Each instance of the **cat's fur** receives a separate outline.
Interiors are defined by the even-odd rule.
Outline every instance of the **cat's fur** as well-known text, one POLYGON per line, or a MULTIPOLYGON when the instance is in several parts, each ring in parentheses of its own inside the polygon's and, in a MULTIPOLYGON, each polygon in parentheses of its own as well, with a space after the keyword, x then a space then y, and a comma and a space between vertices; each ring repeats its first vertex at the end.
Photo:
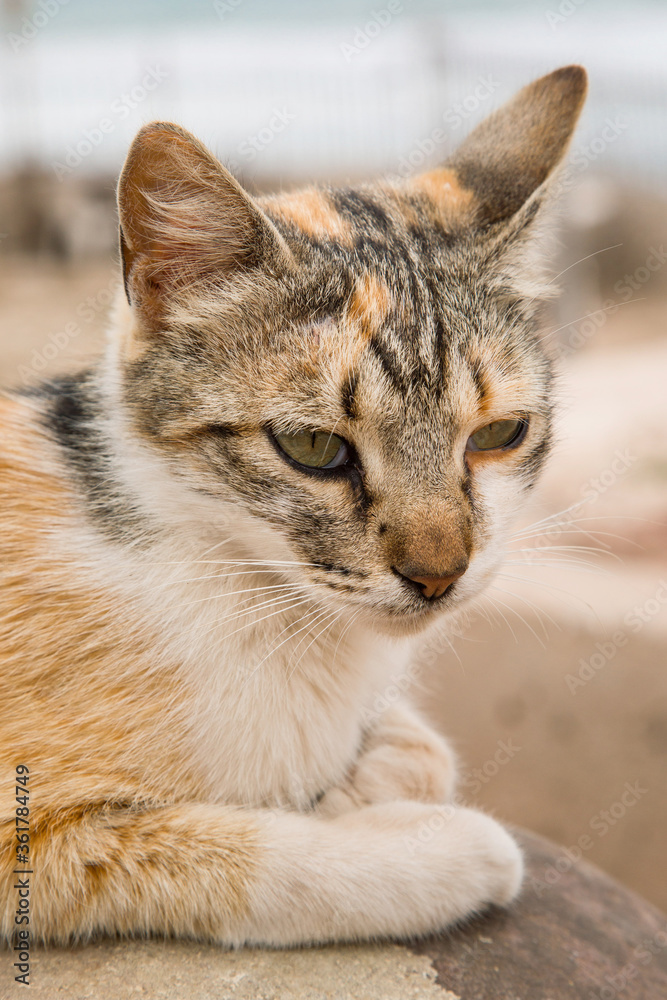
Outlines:
POLYGON ((405 704, 370 722, 368 707, 410 657, 410 638, 476 596, 500 562, 509 528, 549 449, 552 369, 539 335, 537 304, 543 290, 534 251, 537 217, 584 100, 585 73, 571 66, 535 82, 477 129, 445 166, 413 179, 338 190, 323 187, 254 201, 194 138, 173 124, 149 124, 134 141, 118 189, 127 300, 117 304, 108 354, 94 369, 1 401, 0 791, 2 932, 14 931, 14 774, 17 763, 30 767, 32 902, 30 930, 41 939, 63 941, 105 932, 191 935, 227 943, 287 944, 429 932, 517 894, 522 857, 510 836, 492 818, 457 805, 442 809, 453 790, 454 764, 448 746, 405 704), (264 429, 333 429, 355 446, 360 466, 344 477, 306 475, 283 460, 264 429), (517 413, 531 415, 526 440, 511 452, 465 454, 466 439, 479 426, 517 413), (392 568, 408 565, 429 578, 460 571, 469 568, 440 599, 427 600, 392 568))

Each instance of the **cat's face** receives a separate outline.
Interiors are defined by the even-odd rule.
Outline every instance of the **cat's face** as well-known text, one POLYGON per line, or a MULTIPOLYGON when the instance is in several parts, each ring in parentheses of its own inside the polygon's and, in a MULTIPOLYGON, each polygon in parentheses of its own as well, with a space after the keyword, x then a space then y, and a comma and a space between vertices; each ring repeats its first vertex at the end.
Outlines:
MULTIPOLYGON (((552 371, 537 330, 536 285, 527 269, 534 216, 539 206, 536 177, 499 197, 487 175, 481 183, 465 160, 412 181, 341 190, 317 189, 254 203, 187 133, 154 125, 137 139, 120 186, 127 283, 135 314, 133 334, 120 355, 125 396, 137 428, 166 457, 176 475, 190 489, 234 514, 251 557, 284 560, 284 575, 322 603, 352 610, 389 631, 411 631, 477 594, 499 561, 508 529, 549 450, 552 371)), ((558 146, 559 159, 581 102, 584 84, 573 71, 560 71, 560 114, 570 94, 570 127, 558 146)))

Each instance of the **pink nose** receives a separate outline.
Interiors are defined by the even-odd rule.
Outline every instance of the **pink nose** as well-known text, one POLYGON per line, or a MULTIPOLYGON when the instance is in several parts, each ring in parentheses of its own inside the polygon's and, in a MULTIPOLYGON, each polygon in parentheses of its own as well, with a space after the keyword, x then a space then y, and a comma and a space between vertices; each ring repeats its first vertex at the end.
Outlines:
POLYGON ((397 572, 405 579, 417 585, 425 599, 435 599, 443 596, 450 586, 458 579, 462 576, 467 568, 467 566, 456 570, 447 575, 439 576, 433 576, 421 575, 419 570, 411 567, 397 568, 397 572))

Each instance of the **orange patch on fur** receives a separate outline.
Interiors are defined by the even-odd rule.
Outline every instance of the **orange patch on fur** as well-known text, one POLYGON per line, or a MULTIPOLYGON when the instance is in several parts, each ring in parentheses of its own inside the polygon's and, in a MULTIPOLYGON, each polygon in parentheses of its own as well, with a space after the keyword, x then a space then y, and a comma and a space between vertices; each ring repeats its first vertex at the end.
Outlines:
POLYGON ((389 314, 392 302, 390 289, 383 282, 371 275, 366 275, 358 279, 348 307, 348 317, 359 329, 364 339, 368 339, 374 333, 389 314))
POLYGON ((446 168, 438 168, 420 175, 411 182, 413 190, 426 195, 434 204, 442 215, 453 222, 468 222, 473 218, 476 204, 475 196, 472 190, 461 187, 455 172, 446 168))
POLYGON ((45 806, 75 804, 83 794, 87 801, 124 794, 130 799, 167 796, 177 777, 184 792, 197 795, 196 778, 187 774, 176 748, 181 734, 174 729, 167 740, 160 736, 158 718, 177 724, 169 703, 178 693, 175 679, 155 665, 157 637, 149 634, 128 593, 126 600, 105 589, 98 573, 67 543, 68 532, 85 532, 85 523, 74 502, 75 488, 58 469, 56 447, 45 437, 28 403, 1 400, 0 427, 4 441, 0 457, 0 506, 3 512, 3 529, 0 539, 0 562, 4 573, 0 599, 0 702, 7 712, 0 731, 0 767, 16 757, 40 770, 40 802, 45 806), (159 747, 160 759, 152 769, 148 763, 149 746, 159 747), (152 786, 136 780, 138 772, 151 775, 152 786), (142 745, 144 758, 138 768, 136 747, 142 745))
POLYGON ((306 233, 315 238, 330 238, 347 245, 352 244, 352 231, 349 223, 336 211, 326 194, 316 188, 308 188, 300 191, 262 200, 261 205, 271 213, 288 222, 292 222, 306 233))

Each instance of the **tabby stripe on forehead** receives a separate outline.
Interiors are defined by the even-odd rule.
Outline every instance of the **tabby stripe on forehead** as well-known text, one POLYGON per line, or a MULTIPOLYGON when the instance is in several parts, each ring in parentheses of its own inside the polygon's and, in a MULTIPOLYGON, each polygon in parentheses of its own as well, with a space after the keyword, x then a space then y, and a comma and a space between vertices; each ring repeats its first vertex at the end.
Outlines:
POLYGON ((355 397, 357 382, 357 377, 355 373, 350 373, 349 377, 342 387, 341 392, 341 401, 343 410, 349 419, 354 419, 356 415, 356 402, 355 397))
POLYGON ((484 400, 487 394, 487 384, 484 375, 482 366, 479 360, 475 358, 469 358, 468 361, 470 370, 474 380, 480 403, 484 400))
POLYGON ((380 363, 385 374, 395 389, 400 393, 404 393, 406 389, 406 382, 400 360, 389 351, 387 345, 377 337, 371 337, 368 341, 368 346, 380 363))
POLYGON ((384 235, 388 234, 391 228, 391 222, 385 209, 372 198, 357 191, 350 190, 336 191, 333 196, 334 202, 341 213, 352 217, 358 222, 363 220, 370 224, 370 228, 377 230, 384 235))

